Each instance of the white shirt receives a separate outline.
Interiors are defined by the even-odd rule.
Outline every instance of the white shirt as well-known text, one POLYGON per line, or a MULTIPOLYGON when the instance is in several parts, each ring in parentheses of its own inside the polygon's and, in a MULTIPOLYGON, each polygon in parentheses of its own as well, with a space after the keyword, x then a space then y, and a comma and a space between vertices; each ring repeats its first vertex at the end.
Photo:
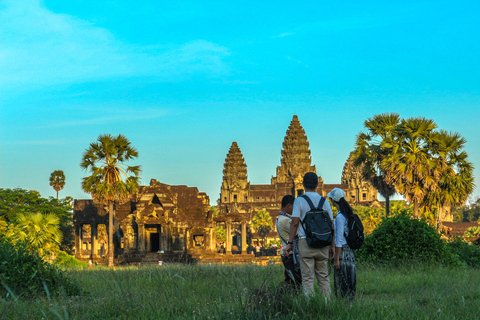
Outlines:
MULTIPOLYGON (((292 215, 292 217, 300 218, 300 223, 297 232, 299 238, 306 238, 305 233, 301 222, 302 222, 305 216, 306 212, 310 211, 311 209, 307 201, 301 196, 295 199, 292 215)), ((309 197, 315 207, 319 204, 321 197, 318 193, 314 192, 306 192, 305 195, 309 197)), ((326 198, 322 209, 328 212, 331 220, 333 221, 333 215, 330 203, 326 198)))
POLYGON ((280 253, 283 256, 285 248, 286 248, 287 244, 288 243, 284 242, 289 240, 290 227, 291 223, 292 220, 290 218, 280 215, 279 215, 277 219, 277 233, 281 236, 280 238, 282 246, 280 253))
POLYGON ((343 247, 343 245, 347 244, 347 243, 345 236, 345 232, 348 236, 348 233, 347 220, 343 213, 339 212, 338 213, 334 222, 335 230, 335 247, 343 247))

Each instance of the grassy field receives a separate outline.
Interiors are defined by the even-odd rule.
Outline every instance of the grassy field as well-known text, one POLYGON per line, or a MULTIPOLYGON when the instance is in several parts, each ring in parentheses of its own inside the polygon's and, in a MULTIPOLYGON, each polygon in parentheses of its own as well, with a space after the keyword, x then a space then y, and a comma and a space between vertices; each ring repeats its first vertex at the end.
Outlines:
POLYGON ((332 297, 328 302, 318 294, 309 300, 302 295, 286 294, 278 291, 278 283, 282 280, 283 268, 279 265, 260 266, 198 265, 194 266, 167 265, 159 266, 118 268, 113 270, 106 269, 66 270, 69 275, 78 280, 87 293, 79 297, 39 297, 33 300, 0 300, 0 319, 310 319, 314 318, 329 319, 480 319, 480 269, 454 268, 421 265, 394 267, 363 265, 358 266, 357 300, 352 304, 332 297))

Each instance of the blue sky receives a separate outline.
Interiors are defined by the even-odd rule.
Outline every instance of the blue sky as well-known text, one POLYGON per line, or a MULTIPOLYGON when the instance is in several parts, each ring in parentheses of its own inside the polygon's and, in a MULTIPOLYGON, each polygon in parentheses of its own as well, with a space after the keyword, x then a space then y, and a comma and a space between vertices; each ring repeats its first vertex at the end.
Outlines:
POLYGON ((282 143, 293 114, 297 114, 310 142, 313 163, 326 183, 340 183, 342 169, 364 120, 378 113, 397 112, 403 117, 422 116, 434 119, 441 129, 458 132, 467 139, 466 150, 476 167, 475 176, 480 178, 480 26, 478 1, 341 1, 270 2, 246 1, 176 1, 0 0, 0 187, 38 190, 45 197, 56 195, 48 181, 51 172, 62 169, 66 175, 66 186, 59 196, 90 197, 81 191, 80 182, 85 173, 79 166, 83 151, 102 133, 125 134, 139 151, 139 158, 133 163, 142 165, 142 183, 147 185, 152 178, 168 184, 195 186, 207 193, 214 205, 219 193, 225 157, 232 142, 237 141, 247 163, 249 179, 252 183, 268 183, 280 162, 282 143))

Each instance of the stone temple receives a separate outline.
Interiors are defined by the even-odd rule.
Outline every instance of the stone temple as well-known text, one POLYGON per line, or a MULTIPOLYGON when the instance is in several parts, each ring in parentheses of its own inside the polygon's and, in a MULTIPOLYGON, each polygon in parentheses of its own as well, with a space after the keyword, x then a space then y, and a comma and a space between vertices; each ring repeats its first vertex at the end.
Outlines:
MULTIPOLYGON (((295 114, 286 132, 281 153, 280 165, 276 169, 276 176, 272 177, 269 184, 252 184, 248 181, 247 166, 237 142, 233 142, 225 159, 222 182, 218 204, 218 216, 209 210, 210 205, 208 196, 194 187, 166 185, 152 178, 149 186, 140 186, 138 191, 125 204, 116 204, 114 218, 115 231, 114 238, 115 254, 117 261, 142 262, 176 257, 180 258, 217 259, 219 246, 216 242, 216 226, 223 226, 226 231, 226 240, 222 244, 227 255, 235 254, 251 259, 251 255, 247 255, 247 244, 251 246, 259 243, 260 236, 251 229, 252 217, 260 210, 267 210, 275 222, 279 210, 282 197, 288 194, 298 196, 303 194, 302 178, 305 173, 311 171, 316 172, 316 167, 311 164, 311 154, 306 134, 295 114), (157 252, 164 252, 161 258, 157 252)), ((74 200, 75 249, 76 259, 104 262, 106 257, 108 214, 104 206, 89 200, 74 200)), ((367 182, 362 180, 359 170, 353 166, 350 154, 344 166, 340 184, 325 184, 320 176, 317 192, 324 196, 335 187, 340 187, 345 191, 347 199, 351 205, 379 206, 376 189, 367 182)), ((267 240, 278 239, 274 223, 274 229, 266 236, 267 240)))
MULTIPOLYGON (((253 215, 260 210, 267 210, 275 221, 281 206, 281 199, 289 193, 297 197, 304 193, 302 182, 304 174, 308 172, 316 172, 316 167, 311 162, 311 153, 308 140, 305 132, 298 118, 295 114, 286 133, 281 152, 281 165, 276 167, 276 176, 272 177, 270 184, 252 184, 248 181, 247 166, 237 142, 233 142, 227 155, 224 166, 222 183, 219 202, 219 214, 224 216, 233 215, 239 215, 248 221, 252 220, 253 215)), ((346 199, 351 205, 372 206, 380 206, 377 196, 377 190, 368 182, 363 180, 359 169, 353 165, 352 154, 350 154, 344 166, 340 184, 325 184, 321 176, 319 176, 318 193, 325 197, 334 187, 342 188, 346 194, 346 199)), ((272 231, 266 238, 277 238, 276 230, 272 231)), ((253 239, 259 237, 254 232, 253 239)))

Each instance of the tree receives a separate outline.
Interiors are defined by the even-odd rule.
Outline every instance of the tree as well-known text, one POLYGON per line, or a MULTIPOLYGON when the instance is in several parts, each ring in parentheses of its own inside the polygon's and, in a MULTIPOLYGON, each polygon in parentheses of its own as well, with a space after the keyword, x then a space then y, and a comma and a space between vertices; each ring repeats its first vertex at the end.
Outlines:
POLYGON ((72 198, 68 197, 58 200, 53 197, 46 198, 42 198, 39 192, 30 190, 30 191, 19 188, 14 189, 0 189, 0 221, 3 217, 5 223, 15 225, 19 214, 25 214, 41 213, 44 215, 53 215, 59 219, 59 227, 62 234, 62 240, 60 245, 60 249, 71 253, 74 246, 74 238, 72 220, 72 198))
POLYGON ((390 151, 382 145, 385 140, 393 139, 393 135, 400 121, 400 116, 394 112, 376 115, 372 118, 367 119, 364 123, 367 132, 361 132, 357 135, 354 154, 354 164, 360 167, 363 178, 371 183, 386 200, 386 216, 389 217, 390 207, 390 197, 395 194, 395 186, 387 182, 385 177, 385 173, 382 169, 381 164, 390 151))
POLYGON ((438 164, 438 160, 433 154, 434 148, 432 138, 432 133, 437 127, 436 123, 432 120, 421 117, 416 118, 402 119, 400 124, 395 130, 393 135, 383 141, 382 146, 387 152, 380 165, 380 169, 385 173, 385 178, 386 182, 395 186, 397 192, 405 196, 408 201, 414 204, 414 216, 418 218, 418 211, 428 193, 435 192, 443 169, 438 164))
POLYGON ((50 184, 57 193, 57 201, 58 199, 58 195, 59 191, 63 189, 65 185, 65 176, 63 171, 61 170, 55 170, 55 171, 51 173, 50 180, 50 184))
POLYGON ((464 233, 464 237, 467 238, 471 238, 475 237, 480 236, 480 221, 478 227, 469 227, 464 233))
POLYGON ((54 215, 38 213, 21 213, 16 216, 15 222, 7 226, 5 232, 6 237, 14 242, 24 242, 33 251, 38 252, 39 256, 42 257, 51 252, 58 250, 62 240, 62 233, 60 229, 60 219, 54 215))
POLYGON ((138 153, 127 138, 120 134, 115 137, 109 134, 103 134, 98 137, 97 142, 91 143, 89 148, 85 150, 80 166, 85 170, 89 170, 91 175, 82 179, 82 189, 87 193, 91 194, 95 201, 108 205, 109 219, 109 233, 108 266, 113 266, 114 262, 113 233, 114 203, 123 203, 127 201, 131 195, 138 190, 139 180, 140 166, 130 166, 123 163, 138 157, 138 153))
POLYGON ((226 229, 222 226, 217 226, 215 229, 216 238, 216 242, 218 243, 225 242, 226 240, 226 229))
POLYGON ((441 129, 440 131, 433 134, 434 152, 438 159, 437 164, 441 169, 441 174, 437 187, 434 192, 428 193, 425 199, 425 206, 432 211, 435 207, 438 211, 437 218, 437 228, 439 228, 441 222, 445 216, 445 211, 449 209, 453 206, 462 205, 473 191, 474 187, 473 174, 473 167, 472 163, 468 161, 467 153, 463 150, 466 140, 457 133, 449 133, 441 129))
POLYGON ((265 244, 264 237, 272 230, 273 226, 272 218, 267 210, 260 210, 253 216, 252 221, 252 225, 253 229, 257 232, 262 239, 263 247, 265 244))

